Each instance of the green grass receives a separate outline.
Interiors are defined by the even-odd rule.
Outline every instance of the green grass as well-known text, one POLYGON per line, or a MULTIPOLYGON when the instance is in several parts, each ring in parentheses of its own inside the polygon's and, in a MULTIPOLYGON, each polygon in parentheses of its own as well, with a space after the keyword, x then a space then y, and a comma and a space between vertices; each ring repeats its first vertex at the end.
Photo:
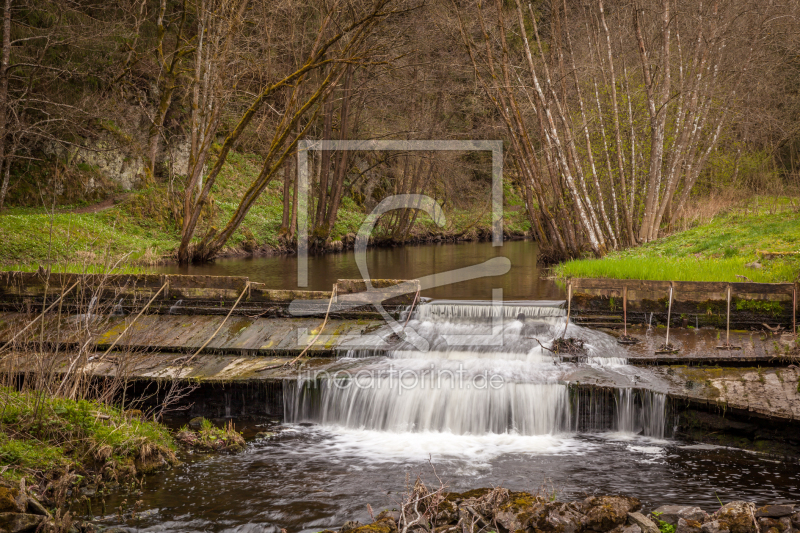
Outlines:
MULTIPOLYGON (((170 193, 167 184, 155 184, 144 190, 132 192, 124 202, 98 213, 79 213, 69 212, 74 206, 59 206, 55 215, 42 208, 10 208, 0 215, 0 270, 35 270, 39 264, 51 263, 54 270, 70 272, 105 271, 107 264, 113 264, 121 257, 126 256, 126 265, 149 265, 173 258, 180 239, 179 197, 170 193)), ((239 200, 261 168, 261 157, 254 154, 231 153, 213 189, 210 205, 197 231, 197 238, 201 237, 209 226, 223 227, 237 207, 239 200)), ((226 246, 234 250, 267 247, 277 249, 282 245, 278 239, 282 216, 282 180, 276 178, 264 191, 248 213, 243 224, 233 235, 226 246)), ((456 209, 448 206, 446 211, 448 225, 440 229, 425 215, 419 215, 414 231, 421 233, 445 233, 458 234, 480 228, 486 230, 491 229, 491 212, 487 209, 456 209)), ((331 237, 335 241, 348 234, 355 234, 366 217, 366 209, 348 196, 344 196, 331 237)), ((505 228, 518 233, 525 232, 530 228, 522 199, 513 187, 507 184, 505 188, 506 205, 518 206, 515 211, 506 211, 505 228)))
POLYGON ((245 447, 245 441, 241 434, 236 431, 231 420, 226 425, 221 428, 216 427, 212 422, 202 417, 201 427, 196 431, 190 430, 188 426, 183 426, 176 435, 176 440, 180 443, 190 448, 206 451, 224 450, 229 451, 242 451, 245 447))
POLYGON ((638 247, 608 254, 605 258, 567 261, 554 268, 556 275, 565 278, 574 277, 659 280, 672 281, 744 281, 743 276, 755 282, 790 282, 796 280, 800 271, 800 257, 768 260, 761 259, 757 251, 785 252, 800 251, 800 213, 788 207, 776 212, 754 211, 752 203, 717 217, 710 222, 638 247), (756 261, 760 262, 764 268, 754 270, 744 265, 756 261))
POLYGON ((175 444, 168 430, 159 424, 127 416, 117 408, 93 401, 56 398, 34 392, 20 392, 7 388, 0 388, 0 468, 7 467, 1 475, 12 480, 25 476, 32 478, 44 478, 69 469, 83 474, 100 464, 114 468, 131 464, 137 460, 159 457, 174 461, 175 444))

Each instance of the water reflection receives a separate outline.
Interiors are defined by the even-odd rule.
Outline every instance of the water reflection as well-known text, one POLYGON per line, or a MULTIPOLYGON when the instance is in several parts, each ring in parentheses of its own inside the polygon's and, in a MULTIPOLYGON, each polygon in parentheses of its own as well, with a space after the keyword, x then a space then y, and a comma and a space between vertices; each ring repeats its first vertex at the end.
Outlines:
MULTIPOLYGON (((492 288, 503 288, 503 299, 562 299, 565 293, 554 282, 540 279, 537 265, 538 247, 534 241, 508 241, 501 247, 493 247, 490 242, 412 246, 392 248, 372 248, 367 251, 367 262, 370 276, 375 279, 412 279, 478 264, 495 257, 506 256, 511 262, 511 270, 505 275, 467 281, 426 291, 423 296, 451 299, 492 299, 492 288)), ((265 283, 268 288, 281 289, 298 289, 297 282, 297 255, 250 258, 223 258, 208 264, 183 267, 172 265, 156 268, 161 273, 211 275, 246 276, 251 280, 265 283)), ((309 290, 330 290, 337 279, 361 278, 352 251, 342 253, 309 257, 309 290)))

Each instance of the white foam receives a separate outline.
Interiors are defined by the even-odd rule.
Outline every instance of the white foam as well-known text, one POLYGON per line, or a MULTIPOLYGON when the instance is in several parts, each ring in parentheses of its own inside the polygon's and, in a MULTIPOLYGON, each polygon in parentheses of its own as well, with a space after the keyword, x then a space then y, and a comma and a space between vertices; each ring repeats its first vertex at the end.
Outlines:
POLYGON ((522 435, 515 433, 487 433, 480 435, 464 434, 460 435, 444 431, 406 432, 395 432, 348 428, 334 425, 324 427, 302 428, 316 433, 322 438, 315 444, 296 453, 319 453, 326 457, 357 457, 367 463, 426 461, 431 458, 435 461, 465 461, 472 466, 478 466, 502 455, 511 454, 544 455, 584 454, 597 445, 580 440, 569 434, 522 435))

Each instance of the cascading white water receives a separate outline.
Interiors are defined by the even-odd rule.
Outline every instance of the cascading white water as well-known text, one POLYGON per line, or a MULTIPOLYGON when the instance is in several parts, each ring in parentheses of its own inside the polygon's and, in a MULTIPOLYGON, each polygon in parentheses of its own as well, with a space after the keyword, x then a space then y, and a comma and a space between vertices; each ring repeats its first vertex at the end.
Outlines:
POLYGON ((285 419, 289 422, 313 422, 328 426, 386 432, 445 432, 458 435, 514 434, 528 436, 581 431, 615 431, 664 438, 666 396, 632 389, 608 389, 586 393, 585 388, 563 382, 562 376, 583 364, 599 371, 628 365, 613 337, 569 323, 566 336, 582 338, 588 353, 580 361, 564 361, 550 350, 553 340, 565 333, 565 313, 558 302, 510 302, 499 306, 490 302, 425 302, 418 307, 406 326, 428 342, 429 350, 421 351, 411 343, 397 339, 387 344, 390 330, 372 344, 353 345, 341 355, 348 358, 366 358, 364 366, 337 378, 311 379, 289 384, 284 388, 285 419))
POLYGON ((546 317, 561 317, 567 314, 563 308, 565 301, 503 302, 497 305, 489 301, 473 301, 439 300, 421 304, 416 311, 416 317, 421 320, 428 319, 481 319, 486 320, 500 316, 513 319, 518 318, 520 315, 533 318, 546 317))
POLYGON ((617 407, 616 428, 619 432, 640 434, 658 438, 664 438, 666 425, 666 394, 650 391, 639 391, 629 388, 620 388, 617 393, 618 403, 617 407))
POLYGON ((457 379, 450 379, 438 384, 435 379, 429 379, 401 391, 399 381, 388 378, 378 378, 368 383, 359 383, 355 380, 346 385, 329 380, 322 381, 316 386, 294 387, 292 401, 288 402, 287 419, 291 421, 313 420, 324 425, 334 425, 348 428, 400 432, 444 431, 459 435, 480 435, 488 433, 514 433, 522 435, 540 435, 549 433, 571 431, 572 425, 569 392, 567 387, 561 384, 507 383, 496 389, 489 385, 477 387, 457 383, 457 379))

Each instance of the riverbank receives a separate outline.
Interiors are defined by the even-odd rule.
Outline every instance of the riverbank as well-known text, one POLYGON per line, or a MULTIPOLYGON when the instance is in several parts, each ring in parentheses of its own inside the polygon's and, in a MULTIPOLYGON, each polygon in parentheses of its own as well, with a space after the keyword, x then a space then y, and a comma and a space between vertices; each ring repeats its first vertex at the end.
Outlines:
MULTIPOLYGON (((625 533, 790 533, 800 528, 800 512, 793 503, 758 506, 750 502, 734 501, 720 506, 718 510, 710 514, 698 507, 689 505, 666 505, 644 512, 640 499, 626 496, 591 496, 582 500, 568 502, 558 501, 556 489, 543 487, 536 493, 510 491, 499 487, 473 490, 462 493, 445 492, 445 484, 429 488, 418 477, 416 482, 408 488, 397 508, 379 512, 372 523, 363 525, 357 522, 347 522, 339 531, 355 533, 394 533, 398 531, 443 532, 507 531, 625 533)), ((334 533, 328 529, 323 533, 334 533)))
POLYGON ((27 527, 69 531, 78 508, 82 507, 86 494, 113 490, 136 481, 141 475, 178 464, 175 442, 167 428, 153 421, 143 420, 141 411, 120 409, 97 401, 65 399, 44 390, 22 392, 4 386, 0 390, 3 405, 0 417, 0 531, 27 531, 27 527))
POLYGON ((230 423, 220 429, 204 418, 196 418, 173 434, 164 424, 144 419, 141 411, 134 409, 123 410, 98 401, 68 399, 54 396, 44 391, 22 392, 3 386, 0 391, 3 407, 0 411, 0 531, 21 532, 35 529, 59 531, 92 530, 90 524, 75 520, 82 515, 92 516, 92 499, 137 486, 143 476, 179 464, 177 456, 180 447, 204 452, 241 451, 245 445, 243 438, 230 423))
MULTIPOLYGON (((168 184, 155 183, 138 190, 93 204, 60 205, 53 210, 42 207, 11 207, 0 212, 0 233, 3 243, 0 253, 0 270, 36 270, 40 264, 52 264, 62 271, 81 272, 114 263, 122 256, 127 269, 174 262, 180 239, 180 198, 168 184)), ((219 256, 260 256, 295 252, 295 244, 281 234, 283 200, 281 180, 274 180, 264 191, 219 256)), ((447 224, 440 228, 426 215, 420 213, 409 235, 399 241, 392 237, 393 229, 381 221, 372 234, 375 244, 474 241, 488 238, 492 232, 491 211, 487 192, 486 202, 476 204, 445 202, 444 208, 447 224)), ((260 157, 253 154, 231 153, 214 189, 198 235, 202 235, 207 227, 221 227, 231 216, 251 181, 260 172, 260 157)), ((327 252, 336 252, 351 248, 356 234, 370 210, 347 195, 342 200, 327 252)), ((530 228, 523 200, 514 187, 508 184, 504 189, 504 226, 507 236, 525 236, 530 228)))
POLYGON ((800 271, 800 209, 788 198, 773 199, 774 204, 757 197, 741 203, 697 226, 630 249, 614 252, 601 259, 584 259, 565 262, 554 267, 553 274, 561 278, 606 278, 674 281, 775 282, 794 282, 800 271))

